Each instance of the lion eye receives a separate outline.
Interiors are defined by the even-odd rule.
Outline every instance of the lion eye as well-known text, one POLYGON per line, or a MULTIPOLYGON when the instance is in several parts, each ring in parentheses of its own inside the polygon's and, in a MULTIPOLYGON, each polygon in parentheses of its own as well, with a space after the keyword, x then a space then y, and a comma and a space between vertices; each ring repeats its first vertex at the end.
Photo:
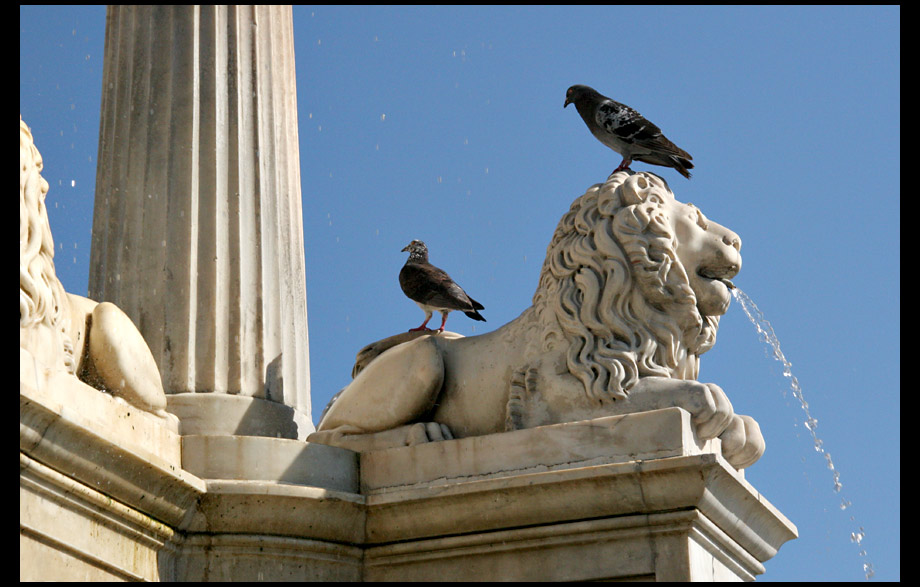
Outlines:
POLYGON ((699 226, 704 230, 708 230, 708 223, 706 219, 702 213, 699 209, 694 208, 694 212, 696 216, 695 220, 698 226, 699 226))

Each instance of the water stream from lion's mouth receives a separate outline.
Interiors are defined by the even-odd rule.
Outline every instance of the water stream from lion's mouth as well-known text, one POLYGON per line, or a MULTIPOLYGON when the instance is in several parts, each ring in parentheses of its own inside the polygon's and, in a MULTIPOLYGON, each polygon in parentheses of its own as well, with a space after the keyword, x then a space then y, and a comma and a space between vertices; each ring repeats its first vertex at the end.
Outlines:
MULTIPOLYGON (((783 376, 789 379, 793 397, 797 399, 805 415, 805 426, 811 434, 815 451, 823 457, 833 477, 833 491, 841 497, 840 510, 846 510, 852 503, 841 494, 842 486, 839 472, 836 468, 830 454, 824 447, 817 433, 818 421, 811 415, 808 403, 805 399, 797 377, 792 372, 792 366, 781 351, 779 341, 770 323, 750 297, 737 287, 732 287, 731 293, 756 329, 762 342, 764 342, 772 352, 773 358, 782 364, 783 376)), ((858 530, 851 532, 850 538, 859 550, 859 555, 863 560, 863 571, 867 580, 873 577, 874 569, 862 544, 865 534, 865 529, 857 524, 858 530)), ((854 517, 850 515, 850 522, 856 523, 854 517)))

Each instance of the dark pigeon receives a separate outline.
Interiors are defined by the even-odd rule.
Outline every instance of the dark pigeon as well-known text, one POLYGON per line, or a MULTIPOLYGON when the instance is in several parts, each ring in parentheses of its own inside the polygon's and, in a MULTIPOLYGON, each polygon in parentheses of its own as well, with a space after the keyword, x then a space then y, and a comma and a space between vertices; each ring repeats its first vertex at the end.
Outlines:
POLYGON ((406 296, 417 303, 425 313, 425 321, 418 327, 409 331, 431 330, 426 327, 434 311, 442 313, 442 321, 438 332, 443 332, 449 311, 460 310, 473 320, 486 321, 477 311, 485 309, 482 305, 468 296, 462 288, 453 281, 447 273, 428 262, 428 249, 422 241, 414 240, 401 251, 410 253, 408 259, 399 274, 400 285, 406 296))
POLYGON ((607 98, 588 86, 574 85, 567 90, 564 107, 573 104, 593 135, 601 142, 623 156, 623 160, 615 172, 628 169, 633 160, 661 166, 672 167, 688 179, 692 176, 688 170, 694 167, 691 161, 692 157, 665 137, 657 126, 646 119, 638 112, 626 105, 607 98))

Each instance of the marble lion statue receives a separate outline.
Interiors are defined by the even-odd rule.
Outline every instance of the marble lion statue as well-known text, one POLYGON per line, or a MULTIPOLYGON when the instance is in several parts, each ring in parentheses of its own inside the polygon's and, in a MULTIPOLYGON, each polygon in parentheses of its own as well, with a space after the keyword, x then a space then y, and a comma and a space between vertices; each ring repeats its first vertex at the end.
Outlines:
POLYGON ((740 239, 735 233, 706 218, 697 207, 677 201, 665 182, 655 174, 623 171, 588 189, 562 218, 549 245, 532 305, 514 320, 490 333, 468 337, 447 333, 408 332, 371 344, 359 353, 353 381, 332 400, 310 440, 361 451, 444 439, 465 437, 677 406, 688 410, 700 439, 720 438, 724 457, 737 469, 752 465, 765 451, 759 425, 751 417, 736 415, 725 393, 715 384, 698 382, 699 357, 714 345, 720 317, 729 308, 731 281, 741 268, 740 239))
POLYGON ((28 126, 20 119, 20 337, 21 359, 37 361, 47 376, 65 373, 174 424, 176 418, 166 412, 166 398, 156 363, 143 338, 128 316, 112 303, 99 303, 83 297, 67 293, 56 275, 53 259, 54 245, 44 200, 49 187, 41 174, 43 163, 28 126))

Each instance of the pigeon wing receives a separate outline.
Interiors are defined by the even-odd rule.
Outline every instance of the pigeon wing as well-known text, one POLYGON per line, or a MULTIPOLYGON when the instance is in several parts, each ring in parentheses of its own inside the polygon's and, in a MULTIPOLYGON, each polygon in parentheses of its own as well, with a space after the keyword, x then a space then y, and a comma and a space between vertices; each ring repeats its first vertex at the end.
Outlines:
MULTIPOLYGON (((626 105, 607 99, 599 102, 595 116, 595 122, 603 130, 617 137, 620 141, 646 149, 658 151, 687 159, 692 158, 687 152, 681 149, 664 136, 659 127, 644 117, 637 111, 626 105)), ((661 164, 657 160, 645 162, 661 164)), ((637 155, 635 159, 642 161, 641 156, 637 155)))
POLYGON ((400 284, 405 294, 414 301, 432 307, 453 310, 469 310, 474 307, 464 290, 452 280, 446 272, 429 264, 406 264, 400 272, 400 284))
POLYGON ((595 122, 600 129, 614 136, 624 143, 634 143, 640 141, 647 141, 653 136, 661 134, 661 130, 643 117, 636 111, 628 106, 609 99, 605 99, 598 103, 595 113, 595 122))

